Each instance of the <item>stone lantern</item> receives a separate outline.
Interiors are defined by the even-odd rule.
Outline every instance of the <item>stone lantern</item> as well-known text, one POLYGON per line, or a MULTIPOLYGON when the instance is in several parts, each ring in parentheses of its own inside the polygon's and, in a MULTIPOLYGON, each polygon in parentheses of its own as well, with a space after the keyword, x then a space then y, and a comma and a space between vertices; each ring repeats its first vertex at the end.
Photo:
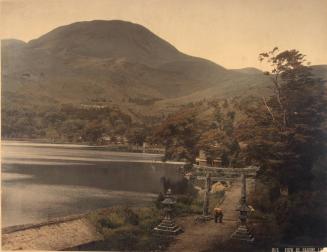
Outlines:
POLYGON ((254 237, 253 236, 248 229, 247 224, 248 212, 252 211, 251 210, 247 204, 246 199, 246 181, 245 176, 246 175, 242 174, 242 191, 241 196, 240 205, 236 210, 240 212, 239 216, 240 222, 238 227, 236 231, 232 234, 231 238, 233 239, 245 241, 249 242, 253 242, 254 241, 254 237))
POLYGON ((164 206, 164 217, 160 224, 156 227, 155 226, 154 231, 160 234, 167 235, 176 235, 180 233, 182 231, 181 228, 176 225, 172 215, 173 207, 176 203, 176 200, 172 195, 171 189, 168 189, 165 198, 162 202, 164 206))

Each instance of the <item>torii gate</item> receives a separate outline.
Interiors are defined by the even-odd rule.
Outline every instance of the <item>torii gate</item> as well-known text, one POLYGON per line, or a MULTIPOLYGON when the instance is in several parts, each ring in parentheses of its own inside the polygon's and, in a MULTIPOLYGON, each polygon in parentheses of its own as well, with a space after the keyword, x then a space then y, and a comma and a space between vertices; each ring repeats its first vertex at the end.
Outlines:
POLYGON ((209 194, 211 186, 214 182, 223 181, 234 181, 241 176, 251 177, 255 177, 256 173, 259 169, 259 167, 253 166, 246 167, 242 168, 231 168, 213 167, 194 165, 195 172, 194 176, 193 173, 189 178, 200 180, 205 180, 205 190, 204 194, 203 213, 201 217, 202 220, 211 220, 212 218, 209 212, 209 194))

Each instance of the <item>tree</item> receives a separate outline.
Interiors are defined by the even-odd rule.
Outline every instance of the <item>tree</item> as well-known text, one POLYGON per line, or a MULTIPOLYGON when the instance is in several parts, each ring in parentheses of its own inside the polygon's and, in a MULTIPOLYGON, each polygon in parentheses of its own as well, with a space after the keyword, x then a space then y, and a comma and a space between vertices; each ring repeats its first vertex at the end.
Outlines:
POLYGON ((313 176, 312 169, 315 163, 321 156, 325 148, 324 143, 326 139, 324 124, 327 106, 324 82, 320 79, 313 76, 311 72, 311 68, 305 65, 305 56, 296 50, 287 50, 280 53, 277 47, 271 51, 259 54, 259 60, 269 62, 272 69, 264 74, 271 75, 273 95, 267 98, 256 99, 247 103, 243 110, 247 117, 240 125, 238 130, 243 140, 248 143, 247 156, 249 162, 255 162, 261 166, 259 177, 259 183, 264 183, 268 189, 268 196, 271 203, 271 208, 276 216, 284 234, 290 238, 290 234, 295 236, 304 230, 304 225, 313 220, 308 214, 311 200, 314 194, 312 187, 313 176), (294 222, 294 218, 300 222, 296 225, 288 225, 294 222), (306 200, 305 204, 300 200, 301 196, 306 200), (284 197, 286 191, 288 197, 284 197))
POLYGON ((154 134, 156 139, 164 145, 166 149, 165 158, 168 159, 175 159, 179 160, 184 159, 188 160, 190 163, 194 163, 198 151, 197 149, 197 145, 200 135, 201 128, 200 123, 196 118, 197 112, 191 109, 186 109, 179 112, 169 117, 156 129, 154 134))
POLYGON ((214 159, 220 158, 222 161, 222 166, 229 167, 240 164, 238 157, 240 152, 239 144, 234 131, 235 125, 235 111, 229 108, 229 104, 226 99, 221 106, 219 103, 214 104, 214 109, 213 122, 208 128, 204 130, 200 137, 198 145, 200 149, 204 150, 206 154, 209 158, 214 159))
POLYGON ((146 139, 149 135, 149 129, 147 129, 146 125, 141 125, 140 127, 136 127, 136 126, 133 128, 128 132, 127 136, 129 143, 132 143, 136 145, 142 146, 146 139))
POLYGON ((323 81, 313 76, 309 67, 304 65, 305 61, 305 56, 296 50, 289 50, 279 53, 278 49, 276 46, 271 52, 259 54, 260 60, 266 60, 271 63, 272 69, 268 74, 272 76, 274 95, 267 101, 263 97, 263 102, 280 137, 280 143, 283 143, 283 153, 282 158, 284 162, 280 180, 282 185, 287 186, 291 193, 300 190, 305 190, 310 188, 311 169, 314 163, 322 153, 324 146, 324 134, 323 123, 325 119, 326 107, 326 102, 325 89, 323 81))
POLYGON ((90 143, 97 143, 98 141, 102 136, 105 130, 103 125, 101 125, 101 123, 97 121, 90 121, 85 127, 82 133, 82 138, 90 143))

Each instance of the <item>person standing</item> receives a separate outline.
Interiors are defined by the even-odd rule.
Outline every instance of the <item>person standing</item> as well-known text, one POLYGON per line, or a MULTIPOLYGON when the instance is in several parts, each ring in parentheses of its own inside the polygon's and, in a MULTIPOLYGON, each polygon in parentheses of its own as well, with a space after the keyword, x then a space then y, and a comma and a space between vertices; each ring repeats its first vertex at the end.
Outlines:
POLYGON ((217 207, 215 208, 214 209, 214 216, 215 222, 216 224, 219 220, 219 223, 222 223, 223 217, 223 210, 221 208, 217 207))

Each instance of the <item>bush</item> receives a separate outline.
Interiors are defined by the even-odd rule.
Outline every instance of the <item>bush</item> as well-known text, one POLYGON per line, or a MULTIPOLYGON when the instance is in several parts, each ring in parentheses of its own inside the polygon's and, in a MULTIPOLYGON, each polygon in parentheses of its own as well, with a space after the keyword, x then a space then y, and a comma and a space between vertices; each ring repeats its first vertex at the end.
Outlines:
POLYGON ((129 208, 125 208, 124 211, 124 216, 125 222, 126 224, 137 225, 139 224, 139 216, 129 208))
POLYGON ((96 226, 99 232, 103 235, 104 239, 103 241, 95 242, 94 244, 82 246, 80 249, 85 250, 150 250, 156 250, 165 248, 169 244, 170 240, 169 238, 159 237, 153 235, 153 228, 160 223, 161 215, 157 209, 153 208, 140 208, 134 209, 118 207, 117 208, 103 209, 89 214, 89 218, 96 226))
POLYGON ((111 245, 112 249, 125 250, 129 250, 129 249, 133 250, 136 249, 136 245, 138 241, 138 231, 133 229, 134 228, 127 227, 129 228, 121 228, 116 231, 108 236, 106 238, 107 242, 111 245))
POLYGON ((190 205, 187 205, 180 202, 177 202, 174 209, 174 214, 177 215, 185 215, 191 213, 192 213, 190 205))
POLYGON ((198 199, 195 199, 192 203, 190 207, 191 207, 191 212, 195 214, 201 214, 203 210, 203 201, 198 199))
POLYGON ((203 202, 196 197, 194 197, 190 195, 182 195, 177 198, 177 202, 175 206, 174 213, 177 215, 193 214, 197 214, 202 212, 203 204, 203 202))
POLYGON ((99 219, 97 224, 102 228, 108 228, 112 229, 116 228, 120 226, 118 223, 116 223, 111 220, 107 218, 103 218, 99 219))
POLYGON ((178 197, 178 202, 183 203, 181 204, 191 205, 191 204, 193 201, 193 197, 186 195, 182 195, 178 197))
POLYGON ((140 217, 140 220, 139 227, 143 232, 148 233, 152 233, 154 227, 158 225, 160 222, 162 217, 159 211, 155 209, 151 208, 142 208, 138 210, 138 213, 140 217))

